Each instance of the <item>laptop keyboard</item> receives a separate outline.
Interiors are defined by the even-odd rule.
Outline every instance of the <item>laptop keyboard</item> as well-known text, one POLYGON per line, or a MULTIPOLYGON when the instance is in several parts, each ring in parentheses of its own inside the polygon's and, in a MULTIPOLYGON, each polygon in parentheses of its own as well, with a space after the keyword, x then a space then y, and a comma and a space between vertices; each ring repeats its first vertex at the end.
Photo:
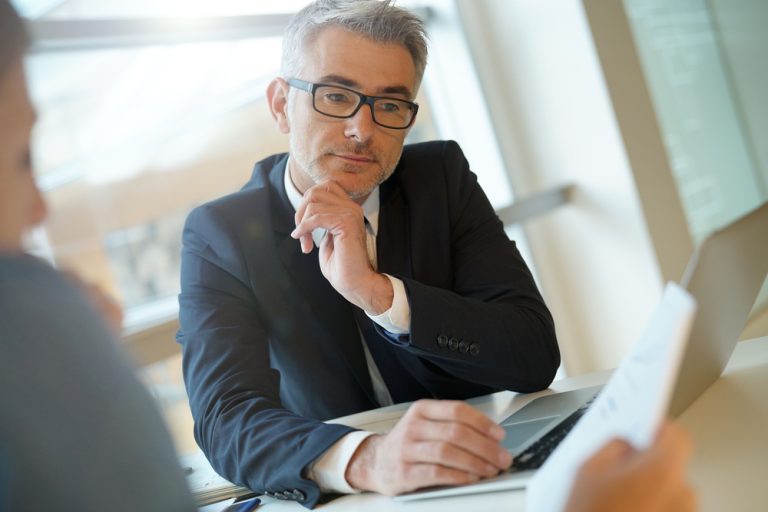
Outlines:
POLYGON ((587 410, 596 397, 593 397, 581 407, 575 411, 546 434, 533 444, 514 458, 510 471, 511 472, 526 470, 534 470, 540 468, 549 456, 576 424, 581 417, 587 410))

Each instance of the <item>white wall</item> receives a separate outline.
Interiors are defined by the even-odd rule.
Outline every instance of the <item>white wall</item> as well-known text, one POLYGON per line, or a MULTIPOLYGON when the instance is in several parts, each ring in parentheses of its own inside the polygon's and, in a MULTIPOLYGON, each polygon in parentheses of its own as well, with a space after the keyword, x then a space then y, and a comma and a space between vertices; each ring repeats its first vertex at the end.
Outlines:
POLYGON ((643 218, 631 174, 591 38, 588 24, 579 0, 456 0, 485 93, 516 197, 565 181, 577 184, 575 203, 526 226, 542 289, 554 315, 567 371, 570 375, 616 366, 640 333, 662 291, 663 284, 643 218))

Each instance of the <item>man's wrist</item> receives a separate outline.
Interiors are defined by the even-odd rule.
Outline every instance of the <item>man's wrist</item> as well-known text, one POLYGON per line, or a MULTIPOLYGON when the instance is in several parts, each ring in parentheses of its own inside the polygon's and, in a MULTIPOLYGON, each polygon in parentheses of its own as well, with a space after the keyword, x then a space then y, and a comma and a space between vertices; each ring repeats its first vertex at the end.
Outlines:
POLYGON ((378 315, 390 309, 392 305, 394 296, 394 290, 391 281, 386 275, 374 272, 371 276, 369 281, 359 293, 349 301, 362 309, 368 314, 372 316, 378 315))
POLYGON ((392 341, 399 340, 399 335, 406 335, 410 334, 410 307, 407 295, 403 281, 386 273, 382 274, 389 279, 394 291, 391 307, 378 315, 374 315, 368 314, 368 317, 390 335, 391 335, 392 341))
POLYGON ((323 493, 334 493, 351 494, 362 491, 353 487, 346 481, 345 474, 353 456, 362 442, 375 433, 366 431, 358 430, 346 434, 332 445, 319 457, 306 467, 306 477, 316 483, 323 493))
POLYGON ((374 472, 377 447, 383 438, 380 434, 376 434, 368 437, 360 444, 350 460, 345 473, 345 478, 351 487, 364 491, 368 491, 375 490, 371 484, 375 476, 374 472))

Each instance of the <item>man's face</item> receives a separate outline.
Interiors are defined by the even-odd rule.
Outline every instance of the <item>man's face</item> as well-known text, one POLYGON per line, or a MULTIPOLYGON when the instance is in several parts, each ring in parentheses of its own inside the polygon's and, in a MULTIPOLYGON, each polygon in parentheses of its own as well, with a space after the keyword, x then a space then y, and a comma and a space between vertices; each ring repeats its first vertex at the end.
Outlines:
POLYGON ((41 222, 45 215, 45 204, 35 183, 30 160, 30 135, 35 119, 35 114, 27 94, 25 77, 21 57, 0 78, 0 250, 17 251, 22 248, 22 236, 25 230, 41 222))
MULTIPOLYGON (((374 123, 370 107, 364 104, 353 117, 346 119, 328 117, 315 111, 312 105, 312 94, 293 88, 289 93, 287 107, 287 127, 282 129, 290 134, 290 171, 294 183, 301 192, 318 183, 330 180, 337 182, 352 198, 363 199, 378 185, 391 175, 401 155, 405 137, 408 131, 385 128, 374 123)), ((338 27, 330 27, 321 31, 305 50, 300 76, 292 77, 315 83, 324 83, 344 86, 367 95, 384 96, 412 100, 415 94, 416 74, 412 57, 404 46, 397 44, 381 44, 338 27)))

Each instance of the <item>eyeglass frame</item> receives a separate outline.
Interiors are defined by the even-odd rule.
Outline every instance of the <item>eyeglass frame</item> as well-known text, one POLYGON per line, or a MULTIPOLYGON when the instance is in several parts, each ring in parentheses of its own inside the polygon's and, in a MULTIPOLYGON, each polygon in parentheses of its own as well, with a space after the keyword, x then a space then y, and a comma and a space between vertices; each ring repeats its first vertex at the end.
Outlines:
POLYGON ((410 128, 415 121, 420 106, 415 102, 399 98, 384 96, 376 96, 366 95, 353 89, 335 84, 321 83, 315 83, 295 78, 285 80, 289 86, 302 90, 311 94, 312 98, 312 105, 314 110, 319 113, 326 116, 339 119, 346 119, 354 117, 365 104, 370 107, 372 118, 375 124, 389 129, 402 130, 410 128), (342 116, 330 114, 323 112, 317 108, 315 94, 316 90, 321 87, 331 87, 348 91, 358 96, 360 100, 353 112, 348 115, 342 116), (396 127, 383 124, 377 121, 374 107, 374 103, 378 100, 392 100, 402 102, 408 104, 413 113, 409 122, 406 126, 400 127, 396 127))

